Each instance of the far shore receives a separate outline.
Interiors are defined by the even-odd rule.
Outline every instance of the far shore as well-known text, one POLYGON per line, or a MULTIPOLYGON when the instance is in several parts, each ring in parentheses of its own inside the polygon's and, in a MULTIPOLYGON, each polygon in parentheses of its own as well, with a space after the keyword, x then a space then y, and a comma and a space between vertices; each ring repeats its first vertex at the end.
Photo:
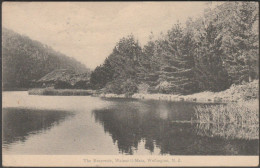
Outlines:
POLYGON ((132 95, 123 94, 101 93, 97 93, 99 92, 94 90, 74 89, 65 89, 43 88, 35 88, 33 89, 29 89, 28 92, 29 95, 36 95, 67 96, 91 96, 105 98, 128 98, 144 100, 157 100, 161 101, 182 102, 188 102, 209 103, 221 103, 236 102, 238 101, 233 99, 229 99, 226 97, 219 97, 217 94, 219 93, 207 92, 203 92, 190 95, 182 95, 164 94, 160 94, 140 93, 136 93, 132 95))
POLYGON ((32 89, 29 89, 28 92, 29 95, 47 95, 56 96, 54 95, 61 96, 90 96, 106 98, 129 98, 145 100, 159 100, 177 102, 188 102, 209 103, 225 103, 229 101, 218 97, 217 97, 213 95, 205 94, 204 92, 191 95, 182 95, 162 94, 136 93, 132 95, 121 94, 117 94, 107 93, 108 94, 102 93, 96 93, 98 92, 94 90, 74 89, 64 89, 44 88, 36 88, 32 89))
POLYGON ((35 88, 33 89, 29 89, 28 92, 29 95, 41 95, 58 96, 86 96, 93 95, 95 91, 91 90, 77 89, 62 89, 46 88, 35 88))
POLYGON ((258 86, 258 79, 252 82, 244 85, 232 85, 229 89, 219 92, 213 92, 207 91, 186 95, 163 94, 157 93, 155 94, 144 92, 143 93, 121 94, 105 93, 99 90, 74 89, 56 89, 52 87, 46 88, 37 88, 29 89, 28 92, 29 95, 49 95, 72 96, 90 96, 106 98, 129 98, 145 100, 159 100, 177 102, 187 102, 210 103, 231 103, 248 101, 253 100, 258 100, 257 92, 258 86))
POLYGON ((191 95, 182 95, 164 94, 158 94, 140 93, 136 93, 131 96, 123 94, 110 94, 112 93, 107 94, 101 93, 103 94, 97 94, 93 96, 96 96, 104 98, 131 98, 143 100, 157 100, 162 101, 181 102, 189 102, 208 103, 220 103, 237 102, 233 100, 227 100, 213 95, 209 96, 202 92, 203 93, 199 93, 191 95))

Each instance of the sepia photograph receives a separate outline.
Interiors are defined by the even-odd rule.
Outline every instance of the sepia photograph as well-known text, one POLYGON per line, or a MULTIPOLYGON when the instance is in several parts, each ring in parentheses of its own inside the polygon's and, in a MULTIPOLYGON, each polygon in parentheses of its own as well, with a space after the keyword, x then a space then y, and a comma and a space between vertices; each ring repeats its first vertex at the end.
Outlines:
POLYGON ((146 167, 163 166, 259 166, 259 3, 244 1, 226 1, 176 2, 172 1, 134 2, 64 2, 28 2, 8 1, 2 3, 2 162, 2 166, 29 167, 60 167, 64 166, 85 167, 141 166, 146 167))

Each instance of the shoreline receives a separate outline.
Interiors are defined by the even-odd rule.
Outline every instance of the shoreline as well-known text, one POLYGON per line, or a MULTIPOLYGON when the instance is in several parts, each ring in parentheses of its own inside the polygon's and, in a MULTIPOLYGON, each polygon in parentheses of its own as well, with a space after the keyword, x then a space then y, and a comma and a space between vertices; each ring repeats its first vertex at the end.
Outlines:
POLYGON ((217 96, 213 97, 197 96, 200 95, 204 92, 200 93, 196 93, 199 95, 182 95, 164 94, 144 94, 136 93, 131 96, 127 96, 123 94, 118 94, 120 95, 114 94, 98 94, 92 95, 96 97, 107 98, 131 98, 141 100, 156 100, 160 101, 179 102, 185 102, 204 103, 223 103, 236 102, 238 101, 231 100, 227 100, 217 96))
POLYGON ((205 92, 198 93, 191 95, 183 95, 163 94, 150 94, 148 93, 144 94, 140 93, 136 93, 132 95, 121 94, 117 94, 107 93, 108 94, 102 93, 96 93, 98 92, 94 90, 74 89, 64 89, 44 88, 32 88, 34 89, 30 89, 27 91, 29 95, 39 95, 60 96, 90 96, 104 98, 128 98, 142 100, 156 100, 161 101, 180 102, 184 102, 205 103, 221 103, 236 102, 238 101, 231 100, 227 100, 220 97, 214 96, 214 94, 210 96, 209 95, 204 93, 205 92))
POLYGON ((102 93, 102 91, 98 90, 74 89, 57 89, 49 87, 50 88, 33 88, 28 90, 28 95, 51 95, 78 96, 76 95, 83 96, 91 96, 105 98, 130 98, 142 100, 157 100, 161 101, 180 102, 186 102, 209 103, 236 103, 254 100, 259 100, 258 92, 259 88, 258 87, 259 82, 260 81, 256 80, 252 82, 242 85, 233 85, 228 89, 223 91, 217 92, 204 91, 202 92, 186 95, 162 94, 158 93, 154 94, 145 92, 145 93, 124 94, 102 93))
POLYGON ((252 82, 240 85, 233 85, 228 89, 223 91, 217 92, 205 91, 197 93, 186 95, 161 94, 157 93, 158 94, 142 93, 135 93, 131 96, 130 96, 123 94, 118 95, 116 94, 107 94, 103 93, 99 94, 95 94, 95 96, 110 98, 131 98, 149 100, 163 100, 175 102, 188 102, 209 103, 236 103, 254 100, 259 100, 259 96, 258 93, 259 89, 258 84, 259 86, 259 80, 254 80, 252 82))
POLYGON ((35 89, 30 89, 27 91, 29 95, 41 95, 45 96, 43 95, 52 96, 87 96, 92 95, 96 92, 92 90, 76 89, 62 89, 46 88, 33 88, 35 89))

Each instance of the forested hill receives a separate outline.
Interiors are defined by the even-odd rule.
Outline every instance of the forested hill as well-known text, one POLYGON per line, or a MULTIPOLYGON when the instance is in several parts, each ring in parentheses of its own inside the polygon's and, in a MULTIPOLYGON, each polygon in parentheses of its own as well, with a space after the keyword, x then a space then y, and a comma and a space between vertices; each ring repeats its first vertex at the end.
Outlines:
POLYGON ((96 68, 91 75, 91 84, 96 89, 102 89, 106 92, 119 93, 117 94, 141 92, 156 93, 189 94, 204 91, 219 91, 227 89, 233 84, 238 84, 251 81, 259 78, 258 66, 259 52, 259 12, 258 3, 254 2, 225 2, 213 9, 210 8, 205 11, 205 15, 195 20, 187 19, 185 26, 178 23, 174 25, 168 32, 163 34, 158 38, 154 39, 153 34, 147 44, 141 47, 137 40, 132 35, 123 38, 118 42, 113 51, 107 58, 104 63, 96 68))
POLYGON ((21 35, 3 27, 2 32, 2 55, 3 87, 4 89, 21 88, 26 88, 30 87, 31 81, 37 80, 56 69, 65 69, 72 70, 78 73, 90 72, 91 71, 82 64, 74 59, 63 54, 55 51, 52 48, 37 41, 31 40, 30 38, 21 35))

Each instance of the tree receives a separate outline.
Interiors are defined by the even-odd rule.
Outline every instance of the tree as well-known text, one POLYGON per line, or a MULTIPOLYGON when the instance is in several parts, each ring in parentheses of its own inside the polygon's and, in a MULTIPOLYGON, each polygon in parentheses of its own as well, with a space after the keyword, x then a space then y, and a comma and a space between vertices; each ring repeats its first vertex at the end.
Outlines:
POLYGON ((259 47, 259 41, 258 26, 259 22, 258 17, 258 10, 257 3, 251 2, 238 2, 232 5, 234 6, 231 11, 229 17, 225 23, 227 25, 224 30, 225 34, 225 38, 223 38, 222 48, 225 51, 226 57, 224 57, 225 64, 231 77, 232 77, 233 82, 238 83, 245 81, 249 82, 253 79, 258 79, 259 77, 258 67, 259 47))
POLYGON ((114 73, 114 69, 110 63, 109 59, 107 58, 104 63, 104 64, 99 66, 95 68, 95 70, 91 73, 90 84, 93 89, 100 89, 104 87, 109 82, 113 80, 114 73))
POLYGON ((194 60, 192 53, 193 46, 192 37, 189 31, 185 31, 178 22, 171 30, 170 30, 163 40, 160 41, 159 48, 157 48, 157 52, 160 53, 161 57, 160 75, 159 80, 159 86, 164 86, 158 91, 165 93, 186 94, 196 92, 196 84, 194 70, 195 65, 194 60))
POLYGON ((139 73, 137 74, 138 78, 138 83, 141 84, 148 84, 150 87, 150 89, 155 88, 155 87, 158 83, 157 81, 159 77, 160 61, 160 56, 156 54, 156 49, 158 44, 158 40, 154 41, 154 37, 152 31, 151 34, 147 43, 143 48, 143 51, 139 61, 139 73))
MULTIPOLYGON (((142 50, 138 42, 138 41, 135 40, 133 35, 128 36, 121 39, 119 41, 113 50, 113 51, 107 58, 104 63, 96 68, 91 75, 91 79, 90 81, 94 89, 100 89, 106 86, 110 93, 113 89, 116 93, 127 92, 129 89, 122 87, 124 86, 128 87, 125 85, 125 81, 132 81, 129 83, 136 82, 137 80, 137 75, 140 65, 140 58, 142 54, 142 50), (117 88, 120 86, 122 88, 117 88)), ((134 89, 135 92, 138 89, 134 89)))
POLYGON ((104 86, 112 92, 121 93, 128 92, 132 90, 136 91, 136 85, 141 87, 145 86, 145 91, 177 94, 190 94, 195 92, 208 90, 211 91, 219 91, 227 89, 233 83, 240 83, 243 81, 249 81, 259 78, 258 65, 259 48, 258 27, 258 10, 257 3, 251 2, 225 2, 215 7, 211 7, 206 10, 204 16, 199 18, 194 21, 188 18, 185 29, 178 23, 173 26, 166 34, 162 34, 155 40, 152 33, 149 40, 142 49, 132 35, 119 40, 113 51, 108 57, 110 68, 105 69, 106 65, 102 65, 93 72, 93 79, 97 78, 96 82, 101 84, 101 88, 104 86), (113 69, 112 73, 107 74, 108 69, 113 69), (108 75, 109 80, 101 81, 108 75))
POLYGON ((218 33, 220 32, 216 24, 215 26, 211 20, 208 24, 202 21, 202 25, 198 31, 196 32, 197 34, 195 38, 196 44, 195 48, 196 60, 196 78, 198 79, 199 83, 199 87, 201 90, 220 91, 228 88, 230 85, 229 77, 223 65, 222 55, 224 54, 222 49, 221 48, 222 40, 222 36, 218 33))
POLYGON ((110 59, 111 63, 115 69, 116 75, 115 73, 115 78, 134 79, 136 78, 136 73, 139 67, 139 64, 140 58, 142 54, 142 50, 138 42, 138 41, 135 40, 133 35, 129 35, 128 37, 120 39, 116 46, 110 59))

